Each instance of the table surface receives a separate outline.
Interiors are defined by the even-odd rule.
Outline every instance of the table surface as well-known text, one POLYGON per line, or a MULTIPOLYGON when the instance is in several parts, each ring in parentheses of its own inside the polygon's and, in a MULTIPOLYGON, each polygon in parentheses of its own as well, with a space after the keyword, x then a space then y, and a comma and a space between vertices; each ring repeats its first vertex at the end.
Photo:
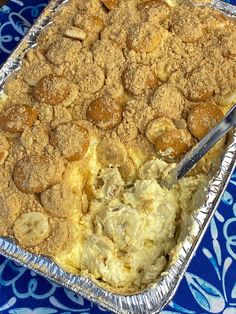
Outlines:
MULTIPOLYGON (((223 196, 220 204, 204 238, 191 263, 181 283, 173 300, 161 313, 169 314, 173 313, 202 314, 213 313, 236 314, 236 171, 235 171, 223 196)), ((66 289, 5 258, 0 255, 0 314, 12 313, 24 314, 79 313, 108 313, 94 304, 66 289)), ((5 60, 46 4, 47 0, 12 0, 0 9, 0 64, 5 60)), ((236 5, 236 0, 230 1, 236 5)))

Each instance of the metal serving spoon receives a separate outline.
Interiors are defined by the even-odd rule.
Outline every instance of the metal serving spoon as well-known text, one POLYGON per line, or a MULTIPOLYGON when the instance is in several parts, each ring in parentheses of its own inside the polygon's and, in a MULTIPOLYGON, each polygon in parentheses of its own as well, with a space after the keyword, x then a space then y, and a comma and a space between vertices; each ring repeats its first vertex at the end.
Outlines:
POLYGON ((228 112, 224 117, 216 126, 216 127, 209 132, 191 151, 187 153, 174 170, 172 174, 174 178, 173 183, 180 179, 188 173, 193 167, 215 144, 231 129, 236 126, 236 103, 228 112))

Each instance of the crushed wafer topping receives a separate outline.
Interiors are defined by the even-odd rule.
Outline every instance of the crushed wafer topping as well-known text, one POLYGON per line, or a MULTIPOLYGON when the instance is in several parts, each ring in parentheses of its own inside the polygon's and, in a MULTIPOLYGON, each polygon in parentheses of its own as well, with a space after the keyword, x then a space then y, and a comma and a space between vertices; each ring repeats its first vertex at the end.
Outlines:
POLYGON ((209 7, 195 7, 184 4, 170 6, 162 0, 72 0, 54 17, 54 24, 41 34, 37 47, 27 52, 21 69, 5 86, 6 99, 0 102, 0 235, 12 236, 25 248, 33 252, 51 256, 66 270, 91 276, 111 289, 124 293, 137 291, 156 281, 167 265, 179 240, 184 238, 188 229, 191 213, 200 206, 213 164, 221 155, 225 144, 223 139, 205 156, 189 174, 170 189, 165 187, 172 169, 185 153, 215 126, 236 100, 236 42, 234 22, 209 7))
POLYGON ((62 155, 69 161, 74 161, 82 159, 86 153, 88 149, 89 145, 89 134, 87 130, 81 126, 70 123, 65 124, 61 124, 56 127, 51 133, 50 137, 50 141, 51 145, 58 149, 62 155))

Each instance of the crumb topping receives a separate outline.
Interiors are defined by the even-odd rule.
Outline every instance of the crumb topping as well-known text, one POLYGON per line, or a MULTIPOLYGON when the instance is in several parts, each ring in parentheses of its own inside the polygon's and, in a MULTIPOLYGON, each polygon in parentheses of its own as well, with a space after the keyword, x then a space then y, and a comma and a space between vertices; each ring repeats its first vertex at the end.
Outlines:
POLYGON ((157 83, 157 78, 155 74, 148 66, 140 64, 141 65, 131 64, 125 70, 122 75, 123 81, 124 86, 126 90, 132 94, 137 96, 146 93, 156 87, 157 83))
POLYGON ((69 161, 74 161, 79 160, 84 157, 88 149, 89 145, 89 135, 88 130, 76 124, 69 123, 67 124, 60 124, 57 128, 53 130, 50 136, 50 141, 53 146, 57 148, 64 157, 69 161))
POLYGON ((38 193, 42 192, 52 185, 56 184, 61 178, 64 168, 63 161, 59 158, 52 158, 48 156, 44 155, 30 155, 20 160, 16 165, 14 169, 13 175, 14 181, 19 190, 25 193, 38 193))
POLYGON ((181 227, 181 237, 188 228, 188 219, 202 197, 212 165, 212 160, 217 160, 224 148, 224 139, 206 155, 191 173, 170 190, 162 186, 168 180, 170 171, 186 152, 214 127, 236 100, 236 39, 234 22, 209 7, 196 7, 183 4, 170 6, 162 0, 72 0, 55 16, 54 24, 41 34, 37 46, 26 53, 21 70, 6 83, 5 90, 6 98, 0 102, 0 235, 14 236, 20 245, 33 252, 53 256, 63 267, 90 274, 116 291, 127 292, 138 291, 157 279, 166 266, 171 251, 177 242, 177 225, 181 227))
POLYGON ((154 111, 156 111, 156 116, 159 117, 163 117, 168 118, 172 120, 178 119, 182 117, 182 114, 186 100, 182 95, 181 93, 174 85, 170 84, 163 84, 163 85, 159 87, 153 96, 151 103, 151 106, 154 111))
POLYGON ((38 82, 33 91, 33 97, 34 97, 36 101, 48 104, 49 105, 56 105, 62 102, 68 95, 70 90, 68 81, 63 77, 53 76, 54 75, 49 75, 44 77, 38 82))

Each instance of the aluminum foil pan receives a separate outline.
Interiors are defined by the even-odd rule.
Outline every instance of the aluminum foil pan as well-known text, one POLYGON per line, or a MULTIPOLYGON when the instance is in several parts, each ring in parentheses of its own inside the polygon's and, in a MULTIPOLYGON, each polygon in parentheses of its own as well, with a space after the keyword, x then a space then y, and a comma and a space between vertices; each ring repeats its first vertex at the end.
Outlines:
MULTIPOLYGON (((132 295, 120 295, 112 293, 100 287, 88 277, 73 275, 63 270, 54 262, 49 258, 29 253, 14 243, 14 240, 7 238, 0 238, 0 254, 5 256, 25 266, 67 288, 75 292, 109 310, 115 313, 158 313, 170 301, 174 294, 207 228, 220 200, 221 196, 234 169, 236 162, 236 130, 234 130, 222 160, 219 170, 209 184, 205 203, 194 215, 189 234, 183 242, 179 245, 175 259, 159 280, 148 289, 140 293, 132 295)), ((69 0, 51 0, 50 2, 36 22, 0 70, 0 94, 3 94, 4 85, 8 78, 16 72, 20 67, 25 53, 30 49, 36 45, 37 38, 41 31, 53 21, 53 17, 62 5, 66 4, 69 0)), ((231 17, 236 17, 236 7, 221 2, 217 0, 213 0, 211 6, 215 7, 231 17)))

